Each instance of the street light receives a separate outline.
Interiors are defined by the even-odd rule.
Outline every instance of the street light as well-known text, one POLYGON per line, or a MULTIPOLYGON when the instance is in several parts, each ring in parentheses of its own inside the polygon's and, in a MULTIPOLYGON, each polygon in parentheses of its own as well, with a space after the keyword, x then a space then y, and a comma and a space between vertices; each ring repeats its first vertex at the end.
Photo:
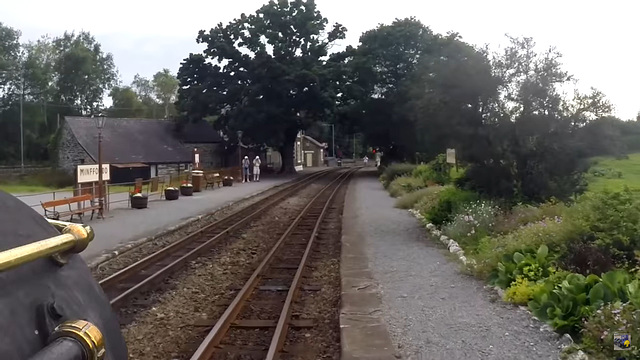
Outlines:
POLYGON ((103 180, 102 157, 102 149, 101 145, 102 139, 102 130, 105 124, 106 117, 98 115, 100 116, 94 117, 95 124, 98 130, 98 190, 99 212, 99 217, 104 219, 103 208, 104 208, 103 195, 103 180))
MULTIPOLYGON (((24 73, 21 73, 21 80, 20 103, 20 137, 21 159, 21 173, 24 174, 24 144, 23 121, 23 108, 24 86, 24 73)), ((10 74, 12 72, 6 71, 0 71, 0 73, 10 74)))
POLYGON ((335 137, 334 128, 334 124, 330 124, 324 123, 321 125, 327 126, 331 126, 332 130, 332 140, 333 154, 334 159, 335 157, 335 137))
POLYGON ((240 178, 244 180, 244 177, 242 165, 241 143, 241 138, 243 133, 242 129, 237 131, 238 141, 238 146, 239 162, 240 178))

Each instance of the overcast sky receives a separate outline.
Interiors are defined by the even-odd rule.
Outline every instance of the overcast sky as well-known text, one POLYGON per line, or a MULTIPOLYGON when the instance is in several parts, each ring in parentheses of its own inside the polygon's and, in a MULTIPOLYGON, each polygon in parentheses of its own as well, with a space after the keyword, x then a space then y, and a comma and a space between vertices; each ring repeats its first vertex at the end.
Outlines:
MULTIPOLYGON (((555 46, 564 56, 565 69, 578 78, 583 89, 593 86, 604 92, 616 107, 616 115, 624 119, 633 119, 640 109, 640 47, 637 42, 640 36, 639 6, 632 0, 595 1, 591 0, 545 0, 527 1, 485 0, 434 1, 428 0, 316 0, 320 10, 331 23, 340 22, 348 28, 347 38, 341 45, 356 44, 361 33, 381 23, 389 23, 395 19, 414 16, 437 32, 455 31, 461 34, 464 40, 472 44, 497 46, 505 44, 505 34, 532 37, 542 47, 555 46)), ((67 30, 89 30, 103 46, 104 50, 113 53, 122 81, 128 85, 136 73, 149 77, 162 68, 169 68, 175 75, 182 60, 191 52, 201 51, 195 40, 198 30, 209 29, 220 22, 226 23, 244 12, 252 13, 268 0, 215 1, 211 0, 156 1, 140 0, 113 0, 95 5, 94 1, 64 0, 0 0, 0 21, 22 31, 23 41, 34 40, 44 34, 56 36, 67 30)))

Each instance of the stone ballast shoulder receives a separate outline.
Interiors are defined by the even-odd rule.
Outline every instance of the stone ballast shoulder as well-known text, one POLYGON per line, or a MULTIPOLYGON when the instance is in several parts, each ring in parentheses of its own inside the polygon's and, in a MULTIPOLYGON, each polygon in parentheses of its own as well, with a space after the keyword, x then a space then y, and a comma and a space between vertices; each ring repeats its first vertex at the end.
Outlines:
MULTIPOLYGON (((456 241, 442 234, 442 232, 433 224, 428 222, 424 216, 418 211, 414 209, 407 210, 418 219, 432 235, 445 245, 450 252, 457 255, 459 260, 465 265, 473 268, 476 264, 475 260, 466 258, 464 251, 456 241)), ((569 355, 564 359, 573 360, 588 360, 590 359, 581 349, 575 353, 569 355)), ((570 346, 575 343, 569 334, 566 334, 561 337, 562 348, 570 346)), ((497 286, 493 286, 487 285, 486 288, 495 290, 500 298, 503 300, 504 290, 497 286)), ((539 321, 526 306, 519 306, 520 309, 527 312, 531 317, 537 321, 539 321)), ((549 325, 545 324, 541 326, 540 331, 555 332, 549 325)))

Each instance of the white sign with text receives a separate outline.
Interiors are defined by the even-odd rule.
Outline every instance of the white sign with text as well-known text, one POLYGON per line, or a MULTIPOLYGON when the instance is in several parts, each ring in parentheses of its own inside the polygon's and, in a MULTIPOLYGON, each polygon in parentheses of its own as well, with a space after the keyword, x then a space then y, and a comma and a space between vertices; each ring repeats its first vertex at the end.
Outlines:
POLYGON ((447 163, 454 164, 456 163, 456 156, 455 149, 447 149, 446 152, 446 159, 447 163))
MULTIPOLYGON (((94 164, 92 165, 77 165, 77 183, 81 183, 96 182, 99 180, 98 165, 94 164)), ((110 164, 102 164, 103 181, 107 181, 110 180, 110 164)))

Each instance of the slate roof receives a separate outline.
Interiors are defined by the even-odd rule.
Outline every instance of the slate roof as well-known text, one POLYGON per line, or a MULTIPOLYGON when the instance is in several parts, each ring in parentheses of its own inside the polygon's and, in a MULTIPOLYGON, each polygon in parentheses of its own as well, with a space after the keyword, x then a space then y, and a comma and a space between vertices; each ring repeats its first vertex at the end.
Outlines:
MULTIPOLYGON (((191 151, 186 148, 175 135, 173 123, 167 120, 149 119, 115 118, 106 118, 102 133, 103 137, 102 146, 102 154, 103 162, 116 164, 129 163, 145 163, 149 164, 174 163, 188 163, 192 161, 191 151)), ((85 117, 65 117, 65 121, 80 144, 96 162, 98 157, 98 130, 93 119, 85 117)))

